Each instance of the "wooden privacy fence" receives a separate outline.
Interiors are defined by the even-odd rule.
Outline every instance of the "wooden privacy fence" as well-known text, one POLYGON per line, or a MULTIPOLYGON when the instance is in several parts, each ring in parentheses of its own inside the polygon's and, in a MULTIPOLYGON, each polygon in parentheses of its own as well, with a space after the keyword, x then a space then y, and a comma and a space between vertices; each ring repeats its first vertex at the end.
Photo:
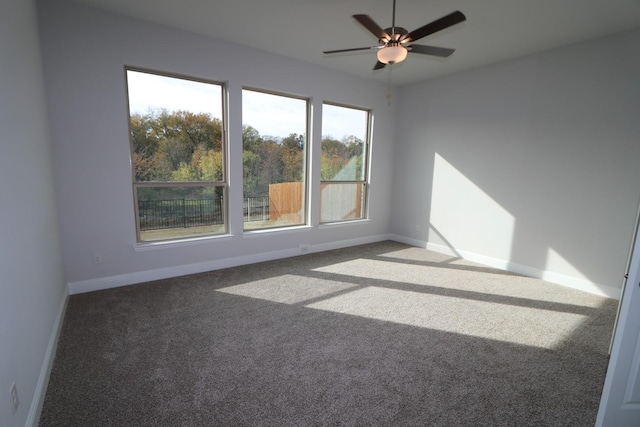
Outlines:
MULTIPOLYGON (((325 182, 321 184, 321 222, 331 222, 363 218, 363 191, 364 187, 363 183, 325 182)), ((303 194, 304 188, 302 182, 286 182, 288 183, 270 184, 269 189, 269 200, 270 206, 269 219, 275 221, 280 219, 295 222, 303 222, 301 217, 303 210, 303 194)))
POLYGON ((337 183, 327 182, 323 182, 320 186, 321 192, 320 211, 320 222, 331 222, 362 218, 364 214, 363 209, 363 193, 364 185, 361 183, 347 183, 341 182, 337 183))
POLYGON ((285 182, 287 183, 269 184, 269 216, 271 221, 284 220, 294 222, 303 222, 301 217, 303 210, 303 182, 285 182))

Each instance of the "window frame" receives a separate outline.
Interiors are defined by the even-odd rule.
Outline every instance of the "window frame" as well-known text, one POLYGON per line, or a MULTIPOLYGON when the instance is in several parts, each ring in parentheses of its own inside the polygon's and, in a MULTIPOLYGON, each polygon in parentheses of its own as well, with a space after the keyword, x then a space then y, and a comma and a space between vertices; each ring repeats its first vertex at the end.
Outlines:
MULTIPOLYGON (((318 220, 320 225, 342 224, 357 221, 367 220, 369 217, 369 200, 370 178, 370 155, 373 130, 373 113, 372 109, 336 102, 324 100, 321 106, 327 105, 361 111, 366 113, 366 131, 362 153, 363 157, 363 165, 362 180, 322 180, 322 176, 320 176, 319 197, 319 213, 318 220), (362 186, 362 217, 328 221, 322 221, 322 189, 323 185, 331 185, 334 184, 358 184, 362 186)), ((321 143, 324 138, 323 132, 324 114, 321 123, 321 143)), ((322 155, 321 153, 319 164, 322 168, 322 155)), ((322 153, 322 147, 319 151, 322 153)))
MULTIPOLYGON (((243 85, 241 89, 241 117, 242 127, 244 130, 244 91, 250 91, 265 94, 300 100, 305 102, 305 145, 303 151, 303 171, 302 175, 304 180, 302 187, 304 193, 302 199, 302 205, 304 210, 301 223, 257 228, 245 228, 244 215, 242 221, 243 233, 248 235, 253 234, 258 234, 264 232, 280 231, 300 227, 307 227, 310 222, 310 201, 311 185, 309 177, 310 165, 312 131, 312 100, 310 97, 251 86, 243 85)), ((241 164, 242 169, 243 201, 244 199, 244 164, 241 164)), ((242 151, 244 154, 244 140, 242 146, 242 151)))
POLYGON ((125 65, 124 70, 127 119, 127 127, 129 135, 129 145, 130 165, 136 234, 136 243, 143 245, 208 238, 218 238, 229 234, 229 209, 228 205, 229 193, 228 177, 229 173, 228 113, 228 90, 225 82, 170 72, 166 72, 140 67, 125 65), (134 146, 132 135, 128 71, 150 74, 162 77, 166 77, 219 86, 221 98, 221 140, 222 162, 222 181, 136 181, 136 172, 133 160, 134 146), (222 202, 223 228, 221 232, 204 233, 152 240, 141 240, 138 192, 139 188, 172 188, 185 187, 222 188, 222 202))

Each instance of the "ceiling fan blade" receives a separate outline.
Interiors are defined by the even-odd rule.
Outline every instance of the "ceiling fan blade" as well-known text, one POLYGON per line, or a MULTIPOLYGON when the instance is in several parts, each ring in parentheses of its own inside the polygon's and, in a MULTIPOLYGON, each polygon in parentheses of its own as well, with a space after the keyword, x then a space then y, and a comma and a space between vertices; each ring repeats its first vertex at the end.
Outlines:
POLYGON ((409 52, 414 53, 424 54, 436 56, 441 57, 447 57, 451 55, 455 50, 455 49, 423 45, 417 45, 413 44, 408 48, 409 52))
POLYGON ((367 47, 351 48, 335 50, 327 51, 323 51, 324 54, 329 54, 345 52, 361 51, 368 50, 376 49, 379 47, 377 46, 373 47, 367 47))
POLYGON ((363 14, 352 15, 358 22, 373 34, 376 38, 380 40, 385 39, 390 39, 390 36, 371 18, 367 15, 363 14))
POLYGON ((419 39, 457 24, 466 20, 465 15, 459 11, 455 11, 450 14, 430 23, 411 32, 400 39, 405 40, 415 41, 419 39))
POLYGON ((387 65, 379 61, 376 61, 378 62, 374 65, 373 70, 376 70, 384 68, 387 65))

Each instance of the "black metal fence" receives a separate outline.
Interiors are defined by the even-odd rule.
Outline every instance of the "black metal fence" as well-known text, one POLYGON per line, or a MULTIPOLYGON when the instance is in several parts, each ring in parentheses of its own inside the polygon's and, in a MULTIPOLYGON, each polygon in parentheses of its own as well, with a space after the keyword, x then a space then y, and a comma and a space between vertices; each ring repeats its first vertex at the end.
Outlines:
MULTIPOLYGON (((145 231, 161 229, 182 228, 224 224, 224 214, 222 197, 212 199, 182 199, 160 200, 138 200, 138 210, 140 230, 145 231)), ((244 198, 244 222, 269 220, 269 196, 264 196, 244 198)))
POLYGON ((138 205, 140 228, 141 231, 172 228, 181 228, 220 224, 224 224, 224 216, 222 198, 214 199, 183 199, 161 200, 139 200, 138 205))
POLYGON ((255 197, 251 197, 245 198, 243 203, 244 217, 244 222, 259 221, 269 220, 269 208, 270 210, 269 196, 257 196, 255 197))

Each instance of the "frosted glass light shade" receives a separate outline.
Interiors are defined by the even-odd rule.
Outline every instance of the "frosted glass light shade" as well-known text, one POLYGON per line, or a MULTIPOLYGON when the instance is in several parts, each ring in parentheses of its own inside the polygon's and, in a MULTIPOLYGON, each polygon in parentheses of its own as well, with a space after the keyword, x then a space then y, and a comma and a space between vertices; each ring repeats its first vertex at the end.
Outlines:
POLYGON ((405 60, 407 56, 407 50, 402 46, 388 46, 381 49, 377 52, 377 57, 379 62, 386 64, 392 64, 401 62, 405 60))

